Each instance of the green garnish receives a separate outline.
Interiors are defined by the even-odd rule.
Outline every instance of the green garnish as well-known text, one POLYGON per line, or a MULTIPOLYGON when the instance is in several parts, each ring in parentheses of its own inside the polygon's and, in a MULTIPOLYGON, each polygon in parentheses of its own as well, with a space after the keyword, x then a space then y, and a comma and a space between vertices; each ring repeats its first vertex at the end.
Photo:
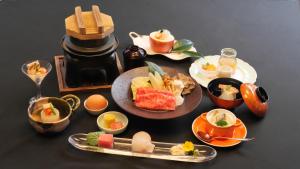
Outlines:
POLYGON ((166 74, 161 68, 161 67, 154 63, 152 62, 146 61, 144 62, 148 65, 149 71, 150 72, 154 74, 156 73, 154 72, 158 72, 162 77, 165 73, 166 74))
POLYGON ((186 39, 180 39, 182 40, 177 40, 173 46, 172 52, 180 52, 187 51, 192 48, 193 44, 194 43, 190 40, 186 39))
POLYGON ((229 124, 224 120, 220 120, 216 122, 216 125, 219 126, 223 127, 229 124))
POLYGON ((50 108, 52 112, 52 114, 56 115, 56 111, 52 103, 50 103, 50 108))
POLYGON ((163 33, 164 30, 162 29, 160 29, 160 33, 163 33))
POLYGON ((92 146, 96 146, 98 143, 99 134, 100 135, 105 133, 103 131, 99 131, 97 132, 92 132, 88 133, 86 137, 87 143, 88 144, 92 146))
POLYGON ((201 154, 199 150, 197 149, 196 148, 193 152, 193 156, 199 157, 200 155, 201 157, 201 154))
POLYGON ((198 58, 202 56, 203 55, 199 52, 191 51, 190 50, 193 46, 193 42, 191 40, 185 39, 180 39, 182 40, 177 40, 174 44, 171 52, 179 53, 183 53, 192 57, 196 57, 198 58))

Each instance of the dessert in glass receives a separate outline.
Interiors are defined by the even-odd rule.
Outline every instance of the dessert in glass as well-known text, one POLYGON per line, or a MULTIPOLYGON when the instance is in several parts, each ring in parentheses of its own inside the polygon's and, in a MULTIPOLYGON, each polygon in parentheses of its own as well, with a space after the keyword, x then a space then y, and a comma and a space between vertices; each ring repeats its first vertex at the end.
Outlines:
POLYGON ((174 37, 169 31, 165 29, 163 29, 150 33, 149 40, 150 38, 150 45, 153 51, 159 53, 169 53, 171 50, 173 46, 174 42, 174 37))
POLYGON ((30 99, 30 103, 41 98, 41 84, 43 80, 50 71, 51 71, 52 67, 50 63, 46 61, 40 60, 36 60, 34 61, 29 61, 23 64, 21 70, 22 68, 22 72, 30 78, 36 85, 37 89, 37 96, 30 99))

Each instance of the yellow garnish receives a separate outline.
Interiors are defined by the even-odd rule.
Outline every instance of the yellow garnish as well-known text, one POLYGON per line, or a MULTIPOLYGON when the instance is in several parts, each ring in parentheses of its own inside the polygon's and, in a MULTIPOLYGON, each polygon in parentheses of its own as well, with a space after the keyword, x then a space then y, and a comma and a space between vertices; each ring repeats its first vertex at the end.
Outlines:
POLYGON ((107 113, 109 114, 105 114, 104 117, 105 128, 106 126, 108 128, 109 127, 111 123, 115 122, 116 116, 113 114, 107 113))
POLYGON ((207 63, 203 65, 202 64, 202 68, 205 70, 211 71, 215 71, 216 70, 216 66, 212 64, 207 63))
POLYGON ((194 144, 190 141, 185 141, 184 145, 183 143, 183 148, 185 152, 190 152, 194 151, 194 144))

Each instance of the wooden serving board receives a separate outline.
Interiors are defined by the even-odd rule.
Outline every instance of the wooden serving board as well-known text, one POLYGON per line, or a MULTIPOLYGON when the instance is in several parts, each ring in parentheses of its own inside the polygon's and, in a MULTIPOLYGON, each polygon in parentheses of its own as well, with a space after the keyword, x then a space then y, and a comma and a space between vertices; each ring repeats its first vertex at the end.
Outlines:
MULTIPOLYGON (((91 90, 102 89, 111 88, 111 84, 107 85, 103 85, 87 86, 72 87, 68 87, 65 80, 65 73, 64 60, 64 56, 62 55, 57 55, 59 56, 54 56, 54 58, 56 70, 58 82, 59 91, 62 93, 66 92, 85 91, 91 90)), ((120 74, 123 73, 123 69, 117 53, 116 52, 116 56, 117 66, 120 74)))

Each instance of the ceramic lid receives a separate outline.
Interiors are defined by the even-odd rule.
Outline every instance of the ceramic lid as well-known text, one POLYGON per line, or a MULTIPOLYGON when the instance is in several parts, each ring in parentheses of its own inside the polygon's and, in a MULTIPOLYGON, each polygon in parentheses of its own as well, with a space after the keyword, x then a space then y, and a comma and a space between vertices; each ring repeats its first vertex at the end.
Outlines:
POLYGON ((253 84, 247 83, 245 83, 241 85, 240 90, 244 101, 250 110, 258 116, 263 116, 267 110, 268 108, 268 96, 265 90, 261 87, 259 87, 253 84))

